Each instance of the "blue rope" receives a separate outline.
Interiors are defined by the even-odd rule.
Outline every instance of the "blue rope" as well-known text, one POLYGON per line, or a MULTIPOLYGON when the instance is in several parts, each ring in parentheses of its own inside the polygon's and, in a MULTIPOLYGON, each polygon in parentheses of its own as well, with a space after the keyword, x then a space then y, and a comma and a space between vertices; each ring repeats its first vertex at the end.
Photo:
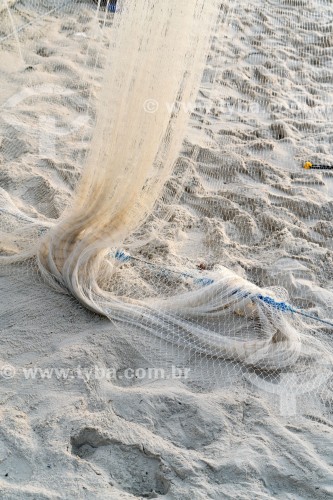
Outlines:
POLYGON ((275 301, 274 299, 268 296, 258 295, 257 298, 259 299, 270 306, 283 312, 295 312, 297 311, 288 304, 282 301, 282 302, 275 301))
POLYGON ((125 262, 132 259, 134 258, 130 256, 125 254, 123 251, 117 250, 116 255, 115 253, 115 258, 120 261, 125 262))
MULTIPOLYGON (((284 313, 288 312, 297 314, 322 323, 331 327, 333 327, 333 322, 327 321, 295 308, 283 301, 277 301, 271 297, 260 294, 251 298, 254 299, 258 299, 267 305, 284 313)), ((206 277, 198 278, 190 274, 169 269, 163 268, 157 265, 132 256, 118 249, 114 257, 121 262, 126 262, 131 260, 135 260, 158 269, 167 275, 168 273, 177 274, 192 279, 199 285, 206 286, 213 284, 214 280, 206 277)), ((236 289, 230 294, 232 295, 239 294, 239 298, 246 298, 252 294, 243 290, 236 289)))
POLYGON ((312 315, 301 310, 293 307, 287 303, 282 301, 281 302, 277 301, 272 298, 268 296, 259 295, 255 298, 257 298, 268 305, 274 308, 283 312, 289 312, 301 315, 308 318, 322 323, 327 325, 331 327, 333 327, 333 322, 327 321, 312 315))

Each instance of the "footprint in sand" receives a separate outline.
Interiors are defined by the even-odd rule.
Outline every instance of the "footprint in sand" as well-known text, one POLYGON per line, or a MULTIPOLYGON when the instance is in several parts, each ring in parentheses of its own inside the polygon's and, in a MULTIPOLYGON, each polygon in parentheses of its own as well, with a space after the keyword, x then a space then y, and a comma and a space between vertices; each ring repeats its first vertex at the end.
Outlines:
POLYGON ((158 495, 165 495, 169 489, 169 482, 165 479, 162 469, 162 463, 159 457, 148 454, 145 450, 141 450, 138 445, 129 445, 118 442, 102 434, 99 430, 87 427, 81 430, 76 436, 72 436, 71 440, 72 450, 73 454, 91 463, 93 467, 100 470, 102 474, 109 476, 111 485, 139 497, 152 498, 157 498, 158 495))

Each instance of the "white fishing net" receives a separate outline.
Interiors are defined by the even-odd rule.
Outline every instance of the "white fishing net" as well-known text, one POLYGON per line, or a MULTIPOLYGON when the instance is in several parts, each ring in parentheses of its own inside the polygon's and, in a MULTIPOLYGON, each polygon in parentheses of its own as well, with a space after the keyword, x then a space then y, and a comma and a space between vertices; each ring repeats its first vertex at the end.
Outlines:
MULTIPOLYGON (((223 2, 196 0, 118 1, 116 9, 104 3, 21 0, 3 3, 0 12, 0 81, 1 186, 0 197, 2 263, 9 264, 30 259, 25 269, 35 268, 56 290, 74 295, 80 302, 93 311, 108 317, 127 341, 151 363, 172 375, 175 366, 190 367, 190 377, 183 381, 196 388, 229 384, 240 375, 269 393, 291 392, 300 396, 314 391, 330 412, 332 347, 332 170, 303 170, 304 161, 329 166, 332 156, 328 115, 332 100, 332 5, 328 2, 223 2)), ((284 413, 295 411, 291 400, 281 398, 284 413)))

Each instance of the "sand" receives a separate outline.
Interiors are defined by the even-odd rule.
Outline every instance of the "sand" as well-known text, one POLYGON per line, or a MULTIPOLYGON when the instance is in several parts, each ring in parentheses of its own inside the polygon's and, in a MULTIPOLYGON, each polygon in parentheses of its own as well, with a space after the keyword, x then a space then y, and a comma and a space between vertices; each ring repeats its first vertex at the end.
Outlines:
MULTIPOLYGON (((312 392, 299 389, 293 401, 286 402, 259 378, 243 376, 242 372, 226 367, 225 380, 212 381, 209 368, 198 386, 182 380, 141 380, 124 376, 127 370, 148 369, 149 364, 112 323, 83 309, 76 301, 52 290, 37 277, 31 265, 1 269, 1 291, 0 480, 1 499, 119 499, 142 498, 189 499, 326 499, 333 497, 333 429, 330 372, 324 369, 312 392)), ((215 270, 222 264, 261 286, 284 286, 292 303, 326 319, 333 319, 333 172, 302 170, 302 161, 332 163, 332 129, 329 117, 332 75, 332 6, 320 3, 322 18, 316 14, 316 3, 294 2, 270 3, 270 10, 257 0, 250 6, 234 5, 220 38, 213 40, 212 51, 170 187, 186 186, 184 192, 172 209, 173 214, 167 226, 157 218, 141 231, 147 240, 140 256, 171 265, 215 270), (218 84, 210 85, 213 74, 218 84)), ((104 32, 96 28, 94 7, 83 3, 80 15, 56 13, 41 18, 38 24, 20 31, 23 59, 15 49, 15 38, 8 36, 8 19, 0 9, 0 167, 0 201, 9 193, 15 206, 31 217, 57 219, 69 202, 89 144, 112 16, 108 17, 104 32), (25 88, 35 88, 35 94, 26 99, 25 88), (97 66, 93 63, 96 52, 103 46, 97 66)), ((23 0, 12 13, 17 27, 32 20, 29 4, 23 0)))

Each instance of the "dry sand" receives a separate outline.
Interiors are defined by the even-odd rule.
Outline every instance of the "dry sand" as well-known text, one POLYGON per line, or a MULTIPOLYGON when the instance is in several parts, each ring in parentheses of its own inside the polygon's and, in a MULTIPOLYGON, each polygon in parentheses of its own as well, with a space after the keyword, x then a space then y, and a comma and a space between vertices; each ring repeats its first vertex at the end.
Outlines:
MULTIPOLYGON (((218 390, 212 390, 209 369, 200 391, 180 380, 151 382, 78 376, 78 369, 110 368, 123 375, 125 368, 147 367, 146 361, 125 341, 111 323, 83 309, 73 299, 57 294, 34 276, 33 268, 1 269, 1 366, 14 367, 17 376, 0 379, 0 499, 124 499, 137 498, 194 499, 333 499, 333 448, 332 390, 325 379, 325 410, 311 393, 297 399, 297 416, 280 416, 279 397, 261 389, 237 373, 218 390), (22 371, 37 366, 43 369, 54 367, 69 370, 70 377, 56 376, 28 380, 22 371)), ((332 129, 327 111, 332 101, 332 4, 320 2, 323 19, 315 17, 317 2, 269 2, 269 9, 257 0, 250 6, 234 5, 221 37, 215 39, 197 104, 171 184, 176 187, 184 183, 186 188, 168 225, 148 226, 146 247, 158 262, 216 269, 222 264, 259 285, 286 287, 292 303, 328 319, 333 317, 333 173, 301 170, 302 160, 332 162, 332 129), (211 88, 213 74, 218 83, 211 88)), ((108 21, 104 35, 94 24, 94 8, 83 3, 80 15, 62 17, 58 12, 21 31, 22 58, 15 49, 15 37, 4 39, 10 31, 7 16, 0 8, 0 149, 1 181, 0 200, 9 193, 14 204, 31 217, 57 218, 69 202, 89 141, 103 63, 103 48, 97 66, 92 66, 98 48, 107 46, 108 21), (25 88, 35 88, 35 94, 26 99, 25 88), (88 124, 85 113, 89 99, 91 120, 88 124), (51 133, 58 126, 55 140, 51 133)), ((12 11, 16 26, 31 22, 32 16, 25 0, 12 11)))

